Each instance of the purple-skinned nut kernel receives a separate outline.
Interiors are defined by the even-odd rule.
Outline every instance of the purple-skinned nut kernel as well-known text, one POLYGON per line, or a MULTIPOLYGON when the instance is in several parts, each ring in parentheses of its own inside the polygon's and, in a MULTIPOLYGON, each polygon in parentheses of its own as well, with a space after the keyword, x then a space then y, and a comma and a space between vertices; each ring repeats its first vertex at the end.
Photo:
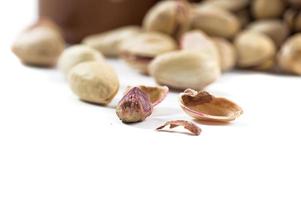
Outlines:
POLYGON ((116 113, 120 120, 125 123, 133 123, 142 121, 152 114, 153 108, 153 107, 149 98, 147 94, 137 87, 134 87, 128 91, 118 104, 116 108, 116 113))

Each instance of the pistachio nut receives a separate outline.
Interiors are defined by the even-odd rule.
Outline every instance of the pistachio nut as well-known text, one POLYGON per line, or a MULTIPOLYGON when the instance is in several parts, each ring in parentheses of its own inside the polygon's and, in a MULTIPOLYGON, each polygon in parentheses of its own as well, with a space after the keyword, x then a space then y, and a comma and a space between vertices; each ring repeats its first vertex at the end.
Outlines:
POLYGON ((88 46, 84 45, 74 45, 64 50, 64 51, 58 60, 58 67, 63 73, 63 74, 67 77, 71 69, 78 64, 82 62, 93 61, 105 62, 104 58, 102 54, 96 50, 88 46))
POLYGON ((146 31, 156 32, 160 32, 171 36, 175 38, 178 38, 185 32, 189 29, 191 14, 191 10, 190 6, 187 2, 183 1, 160 1, 153 7, 149 11, 146 15, 143 21, 143 26, 146 31))
POLYGON ((245 31, 238 35, 234 42, 238 56, 238 66, 242 68, 248 68, 253 67, 255 68, 264 70, 265 69, 269 69, 273 66, 274 62, 274 58, 276 53, 276 48, 272 40, 267 36, 261 33, 249 31, 245 31))
POLYGON ((144 74, 148 74, 148 64, 157 56, 163 53, 171 51, 177 49, 177 44, 172 38, 167 35, 159 33, 151 32, 143 33, 139 35, 124 42, 121 47, 121 57, 127 62, 129 66, 135 69, 144 74))
POLYGON ((196 50, 180 50, 182 51, 177 51, 166 53, 155 58, 152 62, 149 67, 150 74, 154 77, 157 83, 161 84, 166 85, 172 88, 181 90, 187 88, 202 89, 208 85, 216 80, 220 75, 220 68, 217 62, 211 59, 211 57, 196 50))
POLYGON ((278 63, 281 70, 285 72, 294 74, 301 75, 301 56, 300 58, 301 52, 301 35, 300 33, 291 37, 285 42, 280 51, 278 55, 278 63))
POLYGON ((141 28, 140 28, 136 26, 125 26, 127 27, 122 27, 114 30, 102 33, 89 36, 85 38, 82 42, 82 43, 95 49, 102 53, 104 55, 108 57, 115 57, 119 55, 120 51, 120 46, 122 42, 137 35, 141 33, 141 28))
POLYGON ((257 19, 268 18, 275 18, 280 17, 283 13, 285 9, 285 0, 272 0, 274 1, 268 0, 253 0, 252 3, 251 8, 253 16, 257 19))
POLYGON ((236 12, 246 8, 248 6, 249 2, 249 0, 209 0, 202 2, 203 5, 210 6, 215 6, 232 12, 236 12))
POLYGON ((224 72, 229 71, 235 67, 237 61, 237 57, 236 50, 233 45, 233 44, 226 40, 227 39, 219 38, 213 38, 213 40, 217 48, 219 53, 220 63, 221 68, 222 72, 224 72))
POLYGON ((296 9, 290 8, 292 9, 287 9, 284 15, 284 20, 288 25, 291 32, 300 32, 301 30, 301 9, 296 9))
POLYGON ((72 68, 69 74, 68 78, 69 84, 73 92, 82 100, 88 102, 105 105, 111 102, 114 97, 118 91, 119 87, 119 81, 117 75, 111 66, 104 62, 92 61, 84 62, 79 64, 72 68))
POLYGON ((265 34, 266 35, 272 39, 277 47, 280 47, 284 41, 285 41, 289 34, 289 30, 286 24, 280 20, 271 20, 267 19, 269 20, 259 20, 254 22, 247 27, 247 28, 249 31, 253 31, 265 34))
POLYGON ((200 6, 195 7, 193 14, 192 21, 191 23, 192 29, 199 29, 211 36, 214 36, 226 38, 231 38, 235 36, 240 30, 240 23, 236 16, 230 12, 226 10, 217 7, 211 6, 204 6, 200 5, 200 6))
POLYGON ((41 19, 36 23, 28 28, 19 35, 15 41, 12 46, 12 50, 15 54, 23 63, 43 67, 47 67, 54 66, 56 63, 58 58, 64 49, 64 41, 58 26, 51 21, 46 19, 41 19))

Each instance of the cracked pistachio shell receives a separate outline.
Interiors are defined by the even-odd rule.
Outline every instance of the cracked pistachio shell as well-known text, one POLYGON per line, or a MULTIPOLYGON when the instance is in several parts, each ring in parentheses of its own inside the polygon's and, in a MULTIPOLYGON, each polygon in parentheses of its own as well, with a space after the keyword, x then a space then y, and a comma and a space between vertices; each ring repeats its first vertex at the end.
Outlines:
POLYGON ((240 23, 236 16, 230 12, 226 10, 217 7, 211 6, 201 6, 203 5, 195 7, 193 14, 192 20, 192 24, 191 25, 193 29, 198 29, 203 31, 209 35, 212 36, 227 38, 233 38, 240 30, 240 23))
POLYGON ((282 47, 278 55, 278 63, 281 70, 287 73, 293 73, 291 74, 301 75, 301 34, 296 34, 287 40, 282 47))
POLYGON ((172 51, 177 49, 177 45, 175 41, 170 36, 160 33, 151 32, 147 33, 143 33, 137 36, 126 41, 122 44, 121 51, 121 55, 128 65, 133 68, 144 74, 148 74, 148 66, 152 59, 161 54, 172 51))
POLYGON ((108 57, 115 57, 119 56, 120 52, 120 46, 122 42, 128 39, 136 36, 142 32, 141 28, 140 28, 136 26, 125 26, 127 27, 122 27, 117 29, 102 33, 89 36, 85 38, 82 42, 82 43, 95 49, 102 53, 104 55, 108 57))
POLYGON ((229 71, 235 67, 237 60, 237 55, 236 50, 232 43, 231 43, 225 39, 221 38, 213 38, 213 40, 217 48, 219 53, 221 70, 224 72, 229 71))
POLYGON ((111 66, 104 62, 90 61, 88 62, 84 62, 79 64, 72 68, 70 72, 68 77, 69 85, 74 93, 82 100, 88 102, 105 105, 111 102, 114 97, 118 91, 119 87, 119 81, 117 75, 111 66))
POLYGON ((225 98, 215 97, 207 92, 203 91, 198 92, 194 90, 190 89, 186 89, 183 93, 180 94, 180 105, 183 110, 190 116, 196 119, 207 121, 229 122, 234 120, 244 113, 243 112, 242 108, 233 102, 225 98))
POLYGON ((101 53, 94 49, 90 47, 83 45, 74 45, 64 50, 58 61, 58 67, 64 74, 67 77, 71 69, 78 64, 84 62, 90 61, 94 61, 105 62, 104 58, 101 53))
POLYGON ((249 0, 209 0, 204 2, 203 1, 202 5, 211 6, 215 6, 229 11, 234 12, 239 11, 247 7, 249 3, 249 0))
POLYGON ((289 34, 289 30, 286 24, 280 20, 258 20, 249 25, 247 29, 250 31, 253 31, 265 34, 273 40, 277 47, 280 47, 284 41, 285 41, 289 34))
POLYGON ((238 66, 241 68, 246 68, 255 67, 255 68, 264 70, 265 69, 270 69, 273 65, 276 52, 276 48, 272 40, 267 36, 263 34, 255 32, 248 31, 240 33, 235 40, 234 45, 235 45, 238 56, 238 66))
POLYGON ((146 15, 143 21, 143 26, 146 31, 159 32, 170 35, 172 37, 179 38, 183 33, 189 29, 191 14, 191 10, 190 6, 187 2, 183 1, 160 1, 153 7, 149 11, 146 15))
POLYGON ((176 51, 164 54, 157 57, 153 60, 149 67, 150 74, 154 77, 156 81, 160 84, 166 85, 172 88, 182 90, 187 88, 202 89, 216 80, 220 75, 220 68, 216 61, 212 60, 210 56, 201 53, 197 51, 180 50, 182 51, 176 51))
POLYGON ((64 49, 65 44, 63 38, 59 29, 56 24, 51 21, 45 19, 41 19, 35 24, 28 28, 19 35, 15 41, 12 46, 12 50, 15 54, 23 63, 43 67, 47 67, 54 66, 56 63, 58 58, 64 49))
POLYGON ((253 15, 256 19, 271 18, 276 18, 282 16, 286 6, 285 4, 285 0, 253 0, 252 3, 251 8, 253 15))

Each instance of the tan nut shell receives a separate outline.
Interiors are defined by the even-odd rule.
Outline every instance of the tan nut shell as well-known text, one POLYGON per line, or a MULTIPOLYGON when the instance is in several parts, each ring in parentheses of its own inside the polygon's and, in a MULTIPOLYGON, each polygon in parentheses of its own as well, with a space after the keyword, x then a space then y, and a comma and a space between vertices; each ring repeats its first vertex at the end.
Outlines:
POLYGON ((102 54, 96 50, 88 46, 82 45, 74 45, 64 50, 58 61, 58 67, 64 74, 67 78, 69 72, 73 67, 82 62, 93 61, 105 62, 104 58, 102 54))
POLYGON ((59 56, 64 49, 64 41, 58 27, 50 21, 42 20, 30 27, 20 34, 12 46, 12 50, 16 55, 23 63, 43 67, 47 67, 55 65, 59 56))
POLYGON ((136 26, 125 26, 127 27, 122 27, 114 30, 103 33, 98 34, 89 36, 85 38, 84 39, 82 43, 93 48, 94 48, 103 54, 108 57, 115 57, 119 55, 120 53, 120 46, 122 42, 137 35, 141 33, 141 28, 140 28, 136 26))
POLYGON ((276 53, 276 48, 273 42, 270 38, 263 34, 255 32, 247 31, 246 31, 237 36, 235 40, 234 44, 236 48, 238 56, 238 66, 242 68, 255 67, 259 69, 268 69, 268 68, 272 67, 274 58, 276 53))
POLYGON ((247 7, 249 3, 249 0, 209 0, 201 3, 203 4, 201 5, 212 6, 216 6, 223 9, 233 12, 239 11, 247 7))
POLYGON ((285 4, 284 0, 253 0, 252 3, 252 12, 255 18, 259 19, 266 18, 273 18, 280 17, 283 13, 285 8, 285 4))
POLYGON ((226 38, 231 38, 235 36, 240 30, 240 23, 236 16, 231 13, 230 12, 217 7, 207 6, 199 6, 195 8, 194 13, 192 19, 192 25, 191 25, 193 29, 199 29, 211 36, 214 36, 226 38))
POLYGON ((233 44, 226 40, 222 38, 213 38, 213 40, 217 48, 219 53, 221 70, 224 72, 229 71, 235 67, 237 60, 237 55, 236 50, 233 45, 233 44))
POLYGON ((161 1, 150 9, 146 15, 143 21, 143 26, 146 31, 159 32, 167 34, 173 37, 178 38, 186 31, 189 29, 191 15, 190 10, 191 9, 188 3, 184 1, 161 1))
POLYGON ((280 47, 284 41, 285 41, 289 34, 289 32, 288 28, 286 24, 280 20, 258 20, 249 25, 247 28, 249 31, 253 31, 265 34, 273 40, 277 47, 280 47))
POLYGON ((220 68, 216 62, 212 60, 209 56, 201 53, 197 51, 188 51, 183 50, 181 51, 176 51, 164 54, 157 57, 153 60, 149 67, 150 74, 153 76, 158 83, 169 86, 175 89, 185 89, 187 88, 202 89, 216 80, 220 75, 220 68))
POLYGON ((88 62, 84 62, 79 64, 72 68, 69 74, 69 84, 72 90, 81 100, 93 103, 106 105, 106 104, 110 103, 118 91, 119 87, 119 81, 117 75, 111 66, 103 62, 92 61, 88 62))
POLYGON ((282 47, 278 55, 278 63, 280 67, 281 70, 285 72, 294 74, 301 75, 301 34, 296 34, 287 40, 282 47))

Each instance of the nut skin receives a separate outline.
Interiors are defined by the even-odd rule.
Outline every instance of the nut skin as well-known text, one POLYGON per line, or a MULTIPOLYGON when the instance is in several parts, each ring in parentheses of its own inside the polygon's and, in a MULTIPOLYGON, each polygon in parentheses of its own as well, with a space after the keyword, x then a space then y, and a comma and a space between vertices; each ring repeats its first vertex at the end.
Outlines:
POLYGON ((182 34, 188 30, 190 25, 191 11, 190 5, 184 1, 160 1, 153 7, 149 11, 146 15, 143 21, 143 27, 146 31, 153 32, 160 32, 171 36, 172 37, 177 38, 181 37, 182 34))
POLYGON ((169 87, 180 90, 183 90, 187 88, 202 89, 216 80, 220 75, 220 68, 217 62, 211 59, 211 57, 196 50, 181 50, 167 53, 159 56, 155 58, 152 62, 149 67, 150 74, 154 77, 157 83, 169 86, 169 87))
POLYGON ((69 73, 72 68, 80 63, 90 61, 94 61, 105 62, 103 55, 96 50, 84 45, 74 45, 64 50, 64 51, 61 55, 58 61, 58 68, 62 71, 66 78, 67 77, 69 73))
POLYGON ((85 62, 79 64, 72 68, 69 74, 68 79, 69 85, 72 90, 81 100, 92 103, 104 105, 109 104, 118 91, 119 87, 119 81, 117 75, 111 66, 103 62, 91 61, 85 62))
POLYGON ((282 16, 286 6, 284 0, 272 0, 274 1, 268 0, 253 0, 252 2, 251 9, 254 17, 257 19, 276 18, 282 16))
POLYGON ((136 26, 125 26, 127 27, 122 27, 114 30, 103 33, 92 35, 85 38, 82 42, 84 44, 93 48, 97 50, 107 57, 115 57, 119 56, 120 52, 120 47, 123 41, 136 36, 142 32, 141 28, 136 26))
POLYGON ((217 7, 209 6, 204 6, 200 5, 200 6, 195 7, 193 14, 191 27, 193 28, 191 29, 198 29, 203 31, 209 35, 212 36, 227 38, 233 38, 240 30, 240 23, 236 16, 234 15, 230 12, 226 10, 217 7))
POLYGON ((301 34, 295 34, 295 35, 291 37, 285 42, 280 51, 278 54, 278 64, 281 71, 297 75, 301 75, 301 56, 300 58, 301 52, 301 34))
POLYGON ((256 69, 267 70, 273 67, 276 52, 276 48, 272 40, 264 34, 250 31, 245 31, 238 35, 234 42, 236 49, 238 57, 238 66, 241 68, 254 68, 256 69))
POLYGON ((41 20, 37 22, 33 25, 28 28, 19 35, 15 41, 12 46, 12 50, 19 59, 25 64, 37 66, 42 67, 51 67, 55 65, 58 58, 64 49, 65 44, 63 38, 59 29, 56 24, 49 20, 45 19, 41 19, 41 20))
POLYGON ((143 74, 148 74, 148 66, 151 61, 154 58, 159 55, 168 52, 173 51, 177 49, 177 45, 175 41, 169 36, 161 33, 151 32, 143 33, 134 38, 132 38, 122 44, 121 51, 121 56, 124 60, 129 66, 143 74))
POLYGON ((289 34, 289 29, 287 25, 283 22, 280 20, 258 20, 249 25, 247 28, 249 31, 253 31, 265 34, 266 35, 272 39, 275 44, 278 48, 281 46, 288 36, 289 34))

